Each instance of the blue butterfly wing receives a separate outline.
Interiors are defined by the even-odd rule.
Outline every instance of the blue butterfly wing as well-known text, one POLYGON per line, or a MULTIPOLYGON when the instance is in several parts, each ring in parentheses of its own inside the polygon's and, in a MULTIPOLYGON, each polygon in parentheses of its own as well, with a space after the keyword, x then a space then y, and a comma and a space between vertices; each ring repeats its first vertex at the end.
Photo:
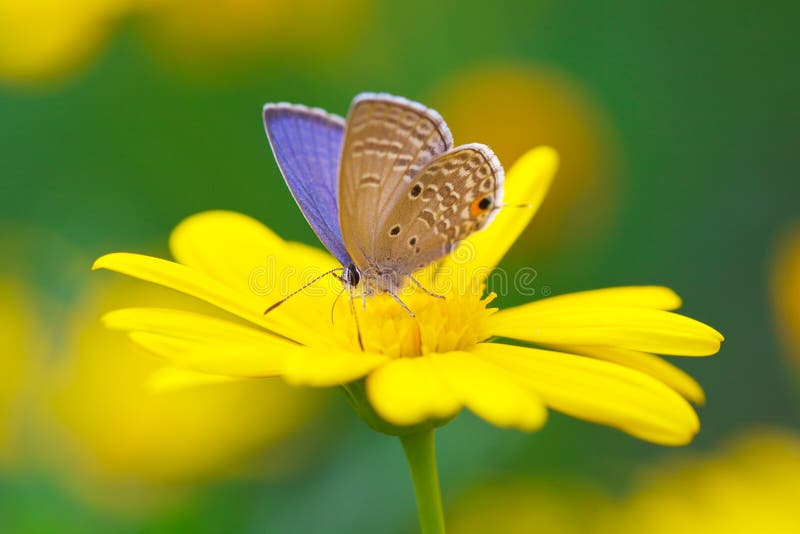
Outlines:
POLYGON ((337 201, 339 164, 343 142, 345 120, 322 110, 282 103, 278 104, 268 104, 264 107, 263 116, 267 136, 277 163, 291 192, 307 221, 326 248, 345 266, 350 264, 351 260, 343 241, 339 223, 339 213, 337 201))

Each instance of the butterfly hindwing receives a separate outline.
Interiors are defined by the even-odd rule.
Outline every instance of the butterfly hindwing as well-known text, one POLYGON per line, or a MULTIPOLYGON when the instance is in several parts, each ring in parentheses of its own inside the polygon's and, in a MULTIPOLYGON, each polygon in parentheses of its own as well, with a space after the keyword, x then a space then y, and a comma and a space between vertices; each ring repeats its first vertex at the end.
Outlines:
POLYGON ((280 170, 294 198, 311 227, 328 250, 344 265, 348 265, 350 260, 339 225, 338 194, 338 176, 344 133, 344 119, 321 110, 290 104, 269 104, 264 107, 263 115, 266 132, 280 170))
POLYGON ((419 171, 404 190, 403 194, 387 212, 382 224, 377 229, 376 262, 392 270, 407 275, 447 255, 464 239, 490 222, 502 201, 504 172, 494 153, 485 145, 474 143, 454 148, 436 158, 419 171))
POLYGON ((405 193, 413 177, 429 162, 452 147, 452 136, 444 121, 438 113, 417 103, 401 98, 383 94, 366 93, 355 97, 349 113, 345 133, 340 170, 339 199, 339 219, 343 239, 349 253, 359 268, 365 269, 376 256, 376 250, 382 237, 378 231, 386 214, 405 193))

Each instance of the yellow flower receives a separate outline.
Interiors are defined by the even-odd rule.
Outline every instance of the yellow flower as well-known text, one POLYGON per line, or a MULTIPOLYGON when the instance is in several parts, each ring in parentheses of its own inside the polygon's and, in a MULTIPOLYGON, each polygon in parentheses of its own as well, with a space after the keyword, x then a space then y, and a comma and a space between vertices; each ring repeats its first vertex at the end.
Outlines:
POLYGON ((632 497, 620 508, 611 512, 600 532, 612 534, 629 534, 645 532, 654 534, 682 532, 686 534, 727 533, 743 533, 787 534, 800 532, 800 514, 797 509, 800 495, 800 440, 797 436, 785 431, 761 430, 749 432, 737 438, 728 449, 710 456, 666 465, 654 471, 641 483, 632 497))
MULTIPOLYGON (((669 311, 681 305, 673 291, 660 287, 623 287, 559 296, 500 311, 488 307, 495 295, 484 297, 460 284, 442 284, 450 289, 444 301, 410 289, 403 297, 416 314, 414 319, 385 294, 368 300, 365 309, 355 306, 366 351, 360 351, 353 319, 346 304, 334 308, 335 322, 329 318, 336 290, 297 296, 266 316, 262 312, 304 277, 297 273, 311 265, 323 270, 335 266, 334 260, 320 249, 283 240, 252 218, 229 212, 210 212, 189 217, 174 230, 169 243, 176 262, 130 253, 109 254, 98 259, 93 267, 112 270, 171 288, 206 301, 251 324, 171 309, 131 308, 111 312, 102 319, 109 328, 127 331, 133 341, 177 366, 201 372, 236 377, 280 376, 295 385, 324 386, 346 385, 361 415, 380 430, 400 434, 443 423, 465 407, 497 426, 533 431, 545 422, 547 407, 587 420, 613 426, 642 439, 669 445, 686 444, 699 429, 698 416, 683 396, 702 401, 702 391, 692 379, 651 353, 691 356, 716 354, 723 337, 707 325, 669 311), (516 346, 502 341, 505 337, 538 346, 516 346), (283 283, 270 283, 276 275, 283 283)), ((483 279, 500 260, 536 211, 512 209, 501 211, 488 229, 474 235, 437 268, 446 276, 483 279), (463 260, 458 251, 475 252, 463 260)), ((547 148, 533 149, 514 164, 507 175, 506 202, 540 205, 558 164, 555 152, 547 148)))
POLYGON ((800 226, 787 233, 780 243, 772 268, 771 279, 772 299, 775 310, 776 320, 779 335, 785 346, 795 371, 800 371, 800 226))
POLYGON ((28 405, 26 397, 41 356, 40 333, 35 327, 34 316, 27 293, 17 281, 9 278, 0 278, 0 340, 2 347, 0 354, 0 468, 15 467, 21 462, 23 449, 23 425, 28 405))
POLYGON ((557 486, 518 481, 503 481, 471 491, 457 502, 448 516, 451 533, 460 534, 494 531, 510 533, 653 534, 735 534, 739 533, 790 534, 800 532, 800 515, 797 511, 800 493, 800 436, 785 430, 760 429, 748 431, 738 436, 723 449, 695 457, 673 458, 644 472, 629 495, 617 499, 609 492, 570 484, 557 486))
POLYGON ((270 54, 304 59, 334 56, 349 48, 356 40, 373 5, 363 0, 225 0, 155 0, 153 8, 143 14, 143 33, 155 46, 159 55, 178 63, 193 67, 212 66, 216 69, 229 67, 270 54))
POLYGON ((98 51, 107 39, 113 27, 113 23, 127 11, 131 0, 82 0, 78 3, 61 0, 0 0, 0 81, 10 81, 20 83, 34 83, 60 77, 83 64, 98 51))
POLYGON ((479 534, 489 532, 501 532, 505 534, 524 534, 534 532, 544 534, 584 534, 596 532, 597 514, 609 506, 609 499, 597 490, 575 484, 554 488, 552 484, 547 485, 521 480, 503 480, 471 490, 456 501, 448 515, 448 528, 454 534, 479 534))
POLYGON ((120 21, 133 19, 146 38, 155 43, 159 55, 180 63, 201 64, 211 63, 216 68, 240 64, 242 60, 262 57, 265 53, 304 57, 331 56, 339 53, 353 43, 370 10, 370 3, 360 0, 162 0, 0 0, 0 82, 27 85, 39 84, 61 79, 83 67, 103 50, 120 21))
POLYGON ((43 400, 46 416, 39 441, 49 445, 46 451, 49 462, 64 471, 65 479, 89 501, 118 511, 131 505, 138 514, 145 494, 154 506, 162 502, 162 497, 201 481, 229 475, 267 451, 276 459, 258 463, 268 472, 277 474, 298 463, 299 451, 288 450, 287 443, 310 423, 319 412, 320 400, 316 392, 289 387, 280 381, 235 381, 173 370, 96 321, 101 314, 131 301, 143 305, 199 307, 193 300, 158 287, 132 287, 137 284, 127 281, 89 290, 69 320, 59 360, 47 377, 43 400), (172 386, 192 384, 203 387, 173 387, 169 392, 154 393, 147 381, 170 382, 172 386))

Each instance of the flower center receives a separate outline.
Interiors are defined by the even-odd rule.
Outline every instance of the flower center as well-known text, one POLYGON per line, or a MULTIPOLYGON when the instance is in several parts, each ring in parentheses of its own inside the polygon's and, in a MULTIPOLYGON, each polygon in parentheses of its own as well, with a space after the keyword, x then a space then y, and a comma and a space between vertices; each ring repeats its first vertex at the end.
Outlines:
MULTIPOLYGON (((464 350, 489 337, 485 319, 497 310, 486 306, 496 297, 493 293, 484 298, 473 295, 448 294, 443 300, 418 291, 404 291, 400 298, 415 313, 414 318, 388 294, 382 294, 368 298, 364 309, 359 298, 354 301, 361 337, 366 351, 380 353, 393 357, 412 357, 434 352, 444 352, 456 350, 464 350)), ((337 310, 336 324, 342 327, 336 329, 337 343, 348 350, 360 351, 355 322, 348 306, 339 306, 337 310)))

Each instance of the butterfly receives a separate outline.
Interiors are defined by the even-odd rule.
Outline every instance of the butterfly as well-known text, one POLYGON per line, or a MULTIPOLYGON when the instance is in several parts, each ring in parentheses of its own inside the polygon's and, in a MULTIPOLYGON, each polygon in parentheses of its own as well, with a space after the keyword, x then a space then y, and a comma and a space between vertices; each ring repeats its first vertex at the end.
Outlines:
MULTIPOLYGON (((354 292, 359 291, 363 299, 376 294, 389 293, 410 315, 415 315, 396 294, 410 280, 430 295, 441 297, 425 289, 413 276, 414 272, 446 256, 466 237, 489 224, 502 200, 504 171, 497 157, 487 145, 471 143, 454 147, 452 134, 439 113, 417 102, 383 93, 363 93, 354 97, 346 120, 320 109, 284 103, 266 104, 263 110, 265 130, 278 166, 294 199, 319 239, 342 266, 317 277, 311 283, 326 275, 341 272, 337 277, 350 292, 352 305, 354 292)), ((300 289, 267 309, 266 313, 304 288, 300 289)))

